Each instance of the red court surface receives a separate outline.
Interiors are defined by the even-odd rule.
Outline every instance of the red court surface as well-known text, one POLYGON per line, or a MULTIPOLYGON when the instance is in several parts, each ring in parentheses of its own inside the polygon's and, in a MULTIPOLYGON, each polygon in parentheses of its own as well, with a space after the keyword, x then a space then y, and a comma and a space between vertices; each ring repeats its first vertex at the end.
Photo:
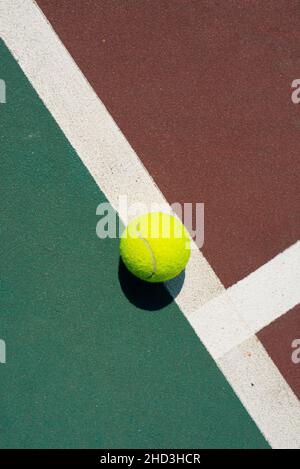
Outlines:
POLYGON ((39 0, 38 3, 65 45, 115 120, 170 203, 175 202, 205 202, 205 235, 204 254, 226 287, 246 276, 296 241, 300 233, 299 204, 300 167, 298 134, 300 125, 299 108, 291 100, 291 82, 299 75, 300 55, 300 10, 298 1, 270 1, 236 2, 165 0, 154 2, 143 1, 121 2, 85 0, 39 0))

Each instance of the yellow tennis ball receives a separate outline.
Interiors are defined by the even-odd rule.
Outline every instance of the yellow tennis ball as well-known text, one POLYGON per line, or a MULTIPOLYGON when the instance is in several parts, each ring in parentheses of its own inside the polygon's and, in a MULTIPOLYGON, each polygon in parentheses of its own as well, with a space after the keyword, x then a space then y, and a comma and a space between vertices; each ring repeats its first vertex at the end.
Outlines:
POLYGON ((171 215, 160 212, 151 212, 133 219, 127 226, 121 236, 120 247, 120 251, 121 257, 128 270, 139 278, 148 282, 163 282, 171 279, 175 277, 185 268, 190 256, 190 238, 186 229, 179 219, 171 215))

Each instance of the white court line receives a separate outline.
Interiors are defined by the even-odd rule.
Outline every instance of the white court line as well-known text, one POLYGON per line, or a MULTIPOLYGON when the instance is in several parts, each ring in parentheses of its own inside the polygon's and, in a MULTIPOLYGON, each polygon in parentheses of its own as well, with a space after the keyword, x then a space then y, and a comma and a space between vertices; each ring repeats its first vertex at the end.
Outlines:
MULTIPOLYGON (((114 208, 118 207, 119 194, 127 194, 128 202, 165 203, 165 199, 143 166, 133 150, 49 24, 35 3, 30 0, 1 0, 0 5, 0 33, 13 55, 18 61, 24 72, 91 174, 114 208)), ((265 436, 273 447, 300 447, 300 403, 263 348, 255 338, 250 339, 253 356, 259 357, 259 369, 254 365, 248 354, 243 352, 244 343, 238 346, 233 335, 231 348, 226 338, 226 349, 231 351, 222 357, 213 355, 218 365, 265 436), (256 389, 255 398, 251 397, 251 381, 256 378, 259 385, 256 389), (277 408, 280 403, 281 408, 280 419, 277 408), (261 401, 264 406, 262 418, 261 401), (270 393, 270 381, 273 385, 270 393)), ((225 292, 224 287, 202 254, 198 250, 194 250, 187 270, 184 286, 176 301, 187 318, 194 322, 196 311, 207 303, 225 292)), ((230 327, 244 330, 245 321, 242 313, 232 316, 225 311, 230 327)), ((208 333, 200 327, 197 332, 205 343, 208 333)), ((220 331, 216 330, 214 342, 224 340, 220 331)), ((281 315, 289 308, 283 300, 281 315)), ((268 322, 273 314, 269 312, 265 316, 268 322)), ((258 315, 262 312, 254 310, 251 314, 258 315)), ((223 309, 218 308, 219 315, 223 314, 223 309)), ((249 292, 255 291, 255 285, 249 292)), ((211 320, 207 317, 207 324, 211 320)))
POLYGON ((256 336, 253 336, 246 341, 233 349, 218 360, 218 364, 225 376, 230 377, 230 383, 244 405, 250 414, 255 417, 256 423, 265 435, 274 448, 281 448, 300 449, 299 401, 291 389, 287 387, 285 381, 277 368, 266 353, 264 348, 256 336))
POLYGON ((212 355, 217 359, 252 336, 264 327, 298 304, 300 300, 300 240, 298 242, 249 275, 208 302, 190 315, 189 320, 196 332, 212 355))

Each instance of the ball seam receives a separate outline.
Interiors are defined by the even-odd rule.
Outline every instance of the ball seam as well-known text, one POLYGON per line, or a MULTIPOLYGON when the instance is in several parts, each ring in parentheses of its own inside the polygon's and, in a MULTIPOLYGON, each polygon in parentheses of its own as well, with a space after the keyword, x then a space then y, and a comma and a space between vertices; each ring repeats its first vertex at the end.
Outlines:
POLYGON ((145 244, 150 253, 152 259, 152 263, 153 267, 151 275, 148 278, 147 276, 147 280, 157 273, 156 272, 157 268, 156 261, 154 254, 148 241, 142 235, 138 228, 138 224, 136 228, 137 232, 137 233, 140 238, 145 244))

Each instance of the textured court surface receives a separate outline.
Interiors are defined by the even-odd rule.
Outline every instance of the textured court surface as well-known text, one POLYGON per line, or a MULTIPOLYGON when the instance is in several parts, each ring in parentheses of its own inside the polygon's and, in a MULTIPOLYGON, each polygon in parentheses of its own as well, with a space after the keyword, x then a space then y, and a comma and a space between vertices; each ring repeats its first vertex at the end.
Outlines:
POLYGON ((206 202, 205 244, 203 251, 226 287, 231 285, 256 269, 299 239, 300 172, 295 169, 299 166, 299 143, 296 135, 299 129, 299 110, 291 101, 291 83, 299 71, 300 13, 298 1, 248 2, 231 1, 227 2, 174 0, 114 2, 109 1, 79 0, 72 1, 72 9, 68 0, 37 0, 40 6, 83 72, 113 116, 135 150, 170 202, 206 202))
POLYGON ((33 1, 2 1, 0 7, 0 76, 7 84, 7 104, 0 105, 1 173, 1 311, 0 336, 7 344, 7 364, 1 364, 0 447, 270 447, 300 447, 300 365, 292 362, 292 341, 300 337, 299 303, 300 289, 299 144, 296 137, 300 109, 291 100, 291 84, 299 71, 299 2, 226 2, 161 1, 119 2, 83 0, 37 1, 54 30, 33 1), (117 196, 126 193, 132 201, 162 200, 205 203, 205 243, 202 251, 209 264, 195 252, 181 292, 172 300, 173 286, 148 288, 130 277, 118 260, 118 240, 99 240, 95 234, 97 204, 107 200, 116 208, 117 196))

